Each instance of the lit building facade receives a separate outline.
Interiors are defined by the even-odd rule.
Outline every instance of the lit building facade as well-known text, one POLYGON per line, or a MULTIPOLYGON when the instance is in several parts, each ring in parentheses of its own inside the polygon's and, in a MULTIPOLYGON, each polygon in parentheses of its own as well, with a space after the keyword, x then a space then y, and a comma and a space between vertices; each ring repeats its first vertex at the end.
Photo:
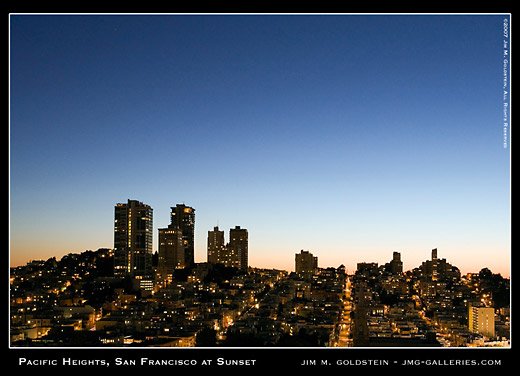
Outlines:
POLYGON ((473 333, 477 333, 489 338, 495 337, 495 315, 494 308, 490 307, 482 307, 474 306, 470 304, 469 307, 468 317, 469 319, 469 330, 473 332, 473 333))
POLYGON ((158 238, 159 242, 158 251, 158 279, 162 280, 166 279, 170 279, 173 274, 173 270, 177 268, 183 268, 185 264, 184 250, 184 246, 182 234, 182 231, 178 228, 172 226, 167 228, 158 229, 158 238))
POLYGON ((214 264, 217 263, 224 263, 223 260, 225 253, 226 248, 225 244, 224 231, 219 230, 218 226, 216 226, 213 231, 208 231, 207 246, 207 261, 214 264))
POLYGON ((183 267, 189 267, 194 265, 194 245, 195 223, 195 209, 183 204, 178 204, 174 207, 171 207, 171 223, 167 228, 176 228, 180 229, 182 236, 184 260, 183 261, 183 267))
POLYGON ((295 256, 295 269, 296 273, 304 277, 312 277, 312 275, 316 274, 318 269, 318 258, 308 251, 301 250, 301 252, 295 256))
POLYGON ((244 270, 248 270, 248 230, 236 225, 234 229, 230 229, 229 234, 229 242, 227 248, 227 252, 228 257, 235 263, 237 268, 244 270))
POLYGON ((150 206, 135 200, 128 200, 128 203, 119 203, 115 206, 114 223, 114 275, 118 277, 130 276, 141 279, 151 277, 152 271, 153 210, 150 206))
POLYGON ((225 246, 224 232, 219 230, 218 226, 212 231, 208 231, 208 246, 207 250, 208 254, 208 262, 214 264, 218 263, 228 267, 238 268, 244 270, 248 270, 248 231, 237 225, 234 229, 230 229, 229 236, 229 243, 225 246))

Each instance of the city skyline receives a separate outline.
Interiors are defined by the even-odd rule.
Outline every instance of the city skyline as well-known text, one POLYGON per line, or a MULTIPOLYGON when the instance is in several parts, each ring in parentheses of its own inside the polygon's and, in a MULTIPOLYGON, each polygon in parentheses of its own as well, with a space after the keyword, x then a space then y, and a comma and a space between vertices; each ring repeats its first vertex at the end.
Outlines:
POLYGON ((225 263, 213 262, 197 264, 176 272, 161 270, 160 259, 155 279, 116 275, 115 253, 108 249, 66 255, 62 260, 35 261, 24 266, 11 269, 11 345, 17 347, 66 346, 123 347, 315 347, 510 347, 510 281, 486 269, 474 274, 461 275, 459 269, 439 257, 437 248, 432 250, 430 258, 413 270, 403 273, 399 252, 394 252, 392 260, 384 265, 358 263, 356 272, 348 275, 344 267, 317 268, 317 256, 305 251, 295 254, 296 273, 270 269, 229 267, 225 263))
MULTIPOLYGON (((158 249, 154 251, 150 249, 148 240, 146 244, 150 258, 147 262, 149 269, 146 273, 144 267, 139 268, 137 273, 131 272, 135 261, 128 255, 135 253, 138 258, 144 254, 135 243, 140 243, 133 238, 125 236, 121 239, 121 232, 132 232, 131 228, 139 234, 135 229, 141 227, 141 233, 149 238, 148 232, 153 227, 153 208, 146 204, 137 200, 128 199, 128 203, 117 203, 114 208, 114 247, 99 248, 97 251, 105 250, 112 251, 114 255, 114 275, 121 277, 126 275, 144 279, 157 278, 152 276, 157 272, 162 277, 175 269, 191 269, 198 264, 221 264, 226 267, 236 268, 245 271, 249 268, 256 269, 264 268, 248 264, 248 230, 237 226, 229 229, 229 242, 225 242, 224 232, 217 226, 207 232, 205 259, 201 256, 199 261, 193 262, 185 262, 185 251, 177 255, 178 250, 171 246, 184 249, 184 238, 188 243, 196 226, 194 217, 195 209, 183 203, 171 207, 171 224, 166 228, 156 228, 160 240, 158 249), (234 237, 233 233, 238 234, 245 232, 245 256, 238 255, 242 252, 235 252, 234 237), (145 217, 134 220, 134 225, 128 224, 133 221, 128 217, 128 207, 145 217), (130 260, 122 263, 118 259, 118 246, 117 245, 129 243, 129 250, 125 250, 119 258, 130 260), (178 223, 188 222, 190 229, 186 239, 182 230, 178 223), (152 268, 151 257, 154 253, 158 258, 157 268, 152 268), (166 231, 175 231, 166 236, 160 234, 166 231), (121 273, 116 272, 122 267, 127 271, 121 273), (169 241, 170 249, 162 248, 169 241), (178 219, 188 212, 188 217, 184 219, 178 219)), ((429 251, 430 256, 417 265, 404 268, 400 252, 393 250, 391 259, 380 261, 360 259, 349 270, 344 264, 338 265, 327 265, 319 264, 317 255, 313 254, 310 249, 302 249, 295 253, 295 259, 292 268, 281 268, 273 264, 265 269, 269 269, 295 273, 301 275, 317 273, 318 269, 341 268, 348 274, 353 274, 355 270, 359 270, 361 264, 382 267, 388 265, 393 273, 406 273, 414 270, 433 260, 440 260, 448 265, 455 267, 461 274, 475 274, 485 269, 489 270, 488 266, 483 266, 477 270, 464 272, 455 265, 448 263, 445 257, 438 257, 438 249, 434 248, 429 251)), ((84 252, 90 252, 94 250, 88 249, 78 253, 69 252, 64 258, 74 254, 78 255, 84 252)), ((33 262, 44 261, 49 259, 35 259, 27 261, 27 265, 33 262)), ((59 260, 59 256, 54 255, 50 257, 59 260)), ((20 267, 25 265, 17 265, 11 267, 20 267)), ((188 260, 194 255, 189 254, 188 260)), ((141 261, 142 266, 146 263, 141 261)))
POLYGON ((154 15, 10 15, 10 260, 12 267, 33 260, 113 246, 113 204, 132 198, 154 207, 153 252, 158 250, 157 228, 167 228, 169 207, 181 202, 197 209, 194 262, 206 261, 206 232, 217 226, 227 230, 239 225, 249 230, 249 266, 294 270, 294 254, 303 248, 318 256, 321 266, 344 266, 353 271, 358 261, 387 263, 394 251, 401 253, 404 271, 419 265, 434 247, 464 274, 486 268, 510 277, 510 148, 503 145, 504 20, 509 15, 303 15, 154 15))

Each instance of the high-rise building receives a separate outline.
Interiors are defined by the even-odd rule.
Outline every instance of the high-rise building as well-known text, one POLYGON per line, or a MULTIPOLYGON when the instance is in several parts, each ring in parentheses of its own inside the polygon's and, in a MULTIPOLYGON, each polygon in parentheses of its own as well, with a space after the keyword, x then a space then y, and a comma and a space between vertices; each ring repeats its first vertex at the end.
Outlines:
POLYGON ((474 333, 478 333, 489 338, 495 337, 495 315, 494 308, 490 307, 482 307, 474 306, 470 303, 469 308, 468 316, 469 320, 469 330, 474 333))
POLYGON ((114 225, 114 275, 119 277, 128 276, 139 278, 147 278, 151 276, 152 272, 153 210, 150 206, 135 200, 128 200, 128 203, 119 203, 115 206, 114 225))
POLYGON ((207 261, 210 263, 224 263, 222 260, 225 254, 226 246, 225 247, 224 231, 219 230, 218 226, 216 226, 213 231, 208 231, 207 246, 207 261))
POLYGON ((174 226, 169 226, 171 227, 158 229, 158 238, 159 242, 158 253, 158 268, 163 270, 162 272, 172 273, 173 269, 179 268, 183 268, 185 264, 184 249, 183 239, 181 230, 174 226))
POLYGON ((303 277, 311 277, 317 273, 318 267, 318 258, 308 251, 301 250, 301 252, 295 256, 295 269, 296 273, 303 277))
POLYGON ((171 223, 167 228, 177 228, 181 230, 184 250, 184 267, 190 267, 194 265, 194 245, 195 211, 192 207, 187 206, 183 204, 178 204, 174 207, 171 207, 171 223))
POLYGON ((248 270, 248 230, 236 225, 234 229, 230 229, 229 236, 229 242, 227 247, 227 251, 228 257, 235 261, 236 259, 236 267, 243 270, 248 270))

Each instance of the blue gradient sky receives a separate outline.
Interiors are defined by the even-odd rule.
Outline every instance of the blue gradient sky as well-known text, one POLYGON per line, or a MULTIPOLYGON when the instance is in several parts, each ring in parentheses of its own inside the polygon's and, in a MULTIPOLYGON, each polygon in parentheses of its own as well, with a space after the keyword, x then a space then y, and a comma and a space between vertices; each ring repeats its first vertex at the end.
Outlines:
POLYGON ((318 256, 320 267, 345 265, 352 272, 359 261, 388 263, 394 250, 401 252, 405 269, 411 269, 430 257, 431 248, 465 272, 477 272, 484 267, 508 276, 510 268, 510 149, 503 146, 503 15, 443 16, 222 15, 218 16, 10 15, 10 264, 14 265, 68 253, 113 246, 113 206, 132 198, 153 206, 155 229, 168 226, 170 206, 183 202, 196 208, 196 262, 206 261, 206 235, 217 223, 227 234, 237 224, 248 229, 250 265, 294 270, 294 254, 306 248, 318 256))

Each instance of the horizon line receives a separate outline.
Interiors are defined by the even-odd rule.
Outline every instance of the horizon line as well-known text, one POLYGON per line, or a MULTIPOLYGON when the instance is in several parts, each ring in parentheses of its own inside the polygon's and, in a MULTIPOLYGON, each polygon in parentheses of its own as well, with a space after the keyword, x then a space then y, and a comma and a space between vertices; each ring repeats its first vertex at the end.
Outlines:
MULTIPOLYGON (((113 248, 105 247, 100 247, 96 250, 87 249, 78 253, 79 252, 70 252, 65 254, 58 259, 57 256, 52 256, 46 259, 34 259, 26 261, 26 263, 22 265, 10 265, 9 268, 17 268, 24 267, 33 262, 38 262, 40 261, 45 262, 50 259, 55 258, 59 261, 65 257, 72 255, 80 255, 87 252, 97 252, 101 250, 108 250, 113 251, 113 248)), ((481 270, 486 269, 490 270, 494 274, 500 275, 504 278, 509 279, 511 278, 511 266, 509 271, 509 275, 505 277, 500 272, 494 273, 489 267, 485 266, 481 267, 479 271, 475 272, 468 272, 462 273, 461 268, 448 262, 453 267, 457 269, 461 274, 461 276, 471 274, 478 274, 481 270)), ((248 268, 258 269, 274 270, 291 273, 295 273, 295 270, 281 269, 274 267, 264 267, 248 265, 248 268)), ((376 264, 378 269, 379 268, 391 262, 392 260, 382 263, 371 261, 362 261, 356 262, 356 266, 360 264, 376 264)), ((332 268, 337 269, 343 266, 347 271, 348 269, 343 262, 338 267, 331 266, 318 266, 317 269, 328 269, 332 268)), ((421 266, 423 262, 432 261, 432 259, 426 259, 419 265, 413 268, 401 272, 402 275, 413 271, 421 266)), ((194 265, 201 264, 221 264, 219 263, 211 263, 207 261, 201 261, 197 262, 194 262, 194 265)), ((447 259, 445 258, 438 257, 435 259, 447 261, 447 259)), ((357 267, 355 271, 349 275, 353 275, 357 272, 357 267)), ((158 254, 158 250, 151 254, 158 254)), ((394 250, 393 252, 402 253, 394 250)), ((295 253, 296 255, 300 253, 295 253)))

